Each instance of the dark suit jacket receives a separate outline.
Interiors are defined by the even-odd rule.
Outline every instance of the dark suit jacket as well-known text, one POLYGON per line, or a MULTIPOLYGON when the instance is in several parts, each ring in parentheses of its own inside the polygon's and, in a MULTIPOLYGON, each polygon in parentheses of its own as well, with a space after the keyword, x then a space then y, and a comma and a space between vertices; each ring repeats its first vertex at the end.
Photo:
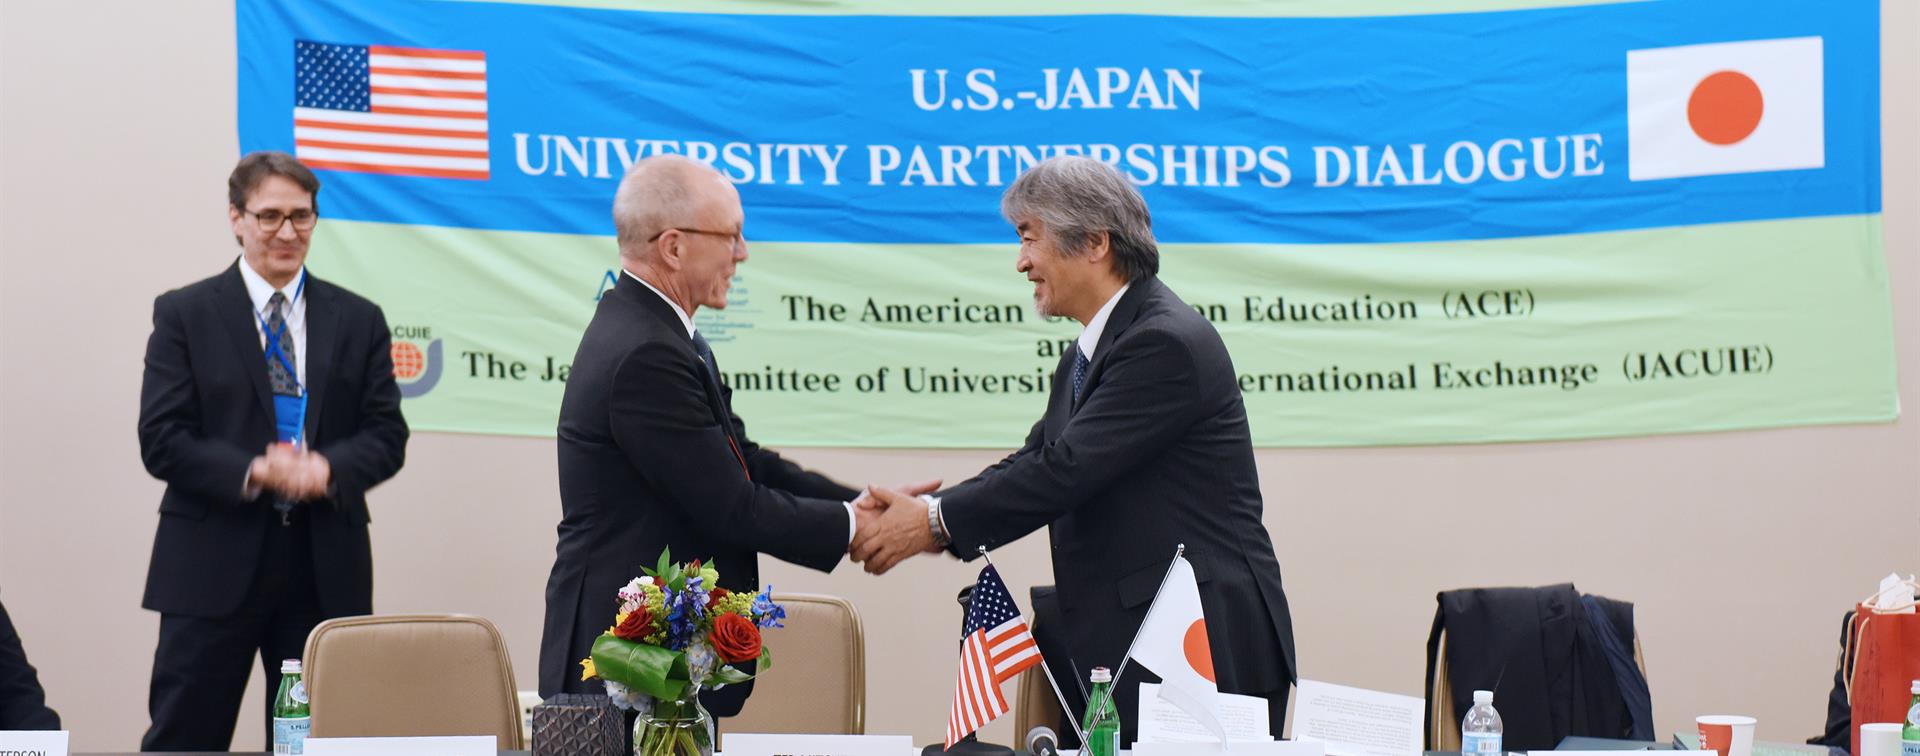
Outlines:
MULTIPOLYGON (((146 470, 167 483, 142 606, 165 613, 205 617, 228 616, 240 607, 250 587, 270 523, 277 520, 269 493, 250 501, 241 493, 250 463, 276 439, 265 358, 251 303, 237 263, 221 274, 159 296, 154 305, 154 329, 147 345, 138 430, 146 470)), ((306 285, 308 407, 305 432, 311 448, 327 457, 332 471, 332 495, 305 505, 311 522, 315 580, 322 612, 329 617, 371 613, 371 565, 366 492, 401 469, 408 435, 391 361, 390 333, 380 308, 364 298, 310 275, 306 285)))
MULTIPOLYGON (((978 547, 996 548, 1048 525, 1064 632, 1079 672, 1118 665, 1166 573, 1177 544, 1185 543, 1199 586, 1221 691, 1257 695, 1283 690, 1294 678, 1291 620, 1274 548, 1262 520, 1262 503, 1246 414, 1229 356, 1214 327, 1154 277, 1134 282, 1109 315, 1076 405, 1071 388, 1072 351, 1061 358, 1045 416, 1033 427, 1023 447, 974 478, 942 492, 942 516, 952 538, 951 553, 975 559, 978 547)), ((1130 700, 1142 680, 1130 670, 1116 692, 1125 725, 1136 715, 1130 700)))
MULTIPOLYGON (((594 692, 600 685, 580 682, 578 661, 589 655, 592 640, 611 626, 618 589, 655 562, 668 546, 675 562, 703 559, 721 571, 720 586, 739 592, 758 589, 757 553, 826 572, 839 563, 848 545, 849 524, 844 503, 859 492, 805 469, 748 440, 743 421, 731 410, 729 390, 712 379, 671 305, 624 272, 600 302, 577 351, 563 399, 558 428, 558 467, 562 510, 555 561, 546 590, 547 611, 540 659, 539 690, 544 697, 560 692, 594 692)), ((703 698, 714 715, 732 716, 744 702, 747 686, 730 686, 722 696, 703 698)))
POLYGON ((39 682, 36 671, 29 662, 20 639, 4 606, 0 604, 0 730, 60 730, 60 719, 55 711, 46 706, 44 691, 39 682))

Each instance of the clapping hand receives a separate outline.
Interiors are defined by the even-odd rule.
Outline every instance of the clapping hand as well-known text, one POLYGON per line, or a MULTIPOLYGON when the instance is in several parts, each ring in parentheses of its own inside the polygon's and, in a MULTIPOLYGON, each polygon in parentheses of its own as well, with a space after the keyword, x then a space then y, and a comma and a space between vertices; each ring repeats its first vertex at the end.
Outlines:
POLYGON ((275 443, 267 447, 265 454, 255 458, 250 469, 250 484, 280 494, 286 498, 297 501, 324 498, 331 481, 330 463, 323 455, 288 443, 275 443))

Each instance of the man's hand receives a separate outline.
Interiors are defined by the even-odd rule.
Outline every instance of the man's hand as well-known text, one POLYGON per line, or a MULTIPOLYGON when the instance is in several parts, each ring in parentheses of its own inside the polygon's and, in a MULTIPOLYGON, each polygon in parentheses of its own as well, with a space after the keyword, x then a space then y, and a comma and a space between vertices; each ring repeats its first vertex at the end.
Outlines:
POLYGON ((915 496, 893 490, 869 487, 862 498, 873 500, 862 507, 881 510, 870 527, 859 529, 848 551, 856 562, 862 562, 869 574, 882 575, 913 554, 933 551, 938 548, 927 522, 928 504, 915 496))
MULTIPOLYGON (((915 497, 933 492, 940 487, 943 479, 932 479, 908 484, 892 488, 893 490, 915 497)), ((857 509, 872 509, 877 511, 886 509, 885 504, 870 493, 878 487, 870 485, 854 499, 853 503, 857 509)))
POLYGON ((286 443, 276 443, 267 447, 265 454, 255 458, 250 469, 249 485, 273 491, 289 499, 298 501, 322 498, 331 482, 330 464, 324 456, 286 443))

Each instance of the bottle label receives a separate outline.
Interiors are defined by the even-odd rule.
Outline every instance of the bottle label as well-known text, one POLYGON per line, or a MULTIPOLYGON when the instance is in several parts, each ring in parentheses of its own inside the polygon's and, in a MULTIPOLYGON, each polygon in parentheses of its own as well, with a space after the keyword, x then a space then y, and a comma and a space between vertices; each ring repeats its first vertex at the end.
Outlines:
POLYGON ((1477 754, 1481 756, 1495 756, 1501 752, 1501 734, 1490 734, 1470 733, 1463 734, 1461 750, 1463 754, 1477 754))
POLYGON ((275 756, 299 756, 303 753, 305 740, 311 729, 311 717, 297 717, 287 718, 275 717, 273 723, 274 731, 273 748, 275 756))
POLYGON ((308 694, 303 681, 297 681, 292 684, 289 691, 289 695, 291 699, 299 703, 305 704, 309 702, 308 694))
POLYGON ((1920 741, 1907 740, 1902 742, 1902 756, 1920 756, 1920 741))
POLYGON ((1920 698, 1916 698, 1916 700, 1907 713, 1906 718, 1906 726, 1909 728, 1920 728, 1920 698))

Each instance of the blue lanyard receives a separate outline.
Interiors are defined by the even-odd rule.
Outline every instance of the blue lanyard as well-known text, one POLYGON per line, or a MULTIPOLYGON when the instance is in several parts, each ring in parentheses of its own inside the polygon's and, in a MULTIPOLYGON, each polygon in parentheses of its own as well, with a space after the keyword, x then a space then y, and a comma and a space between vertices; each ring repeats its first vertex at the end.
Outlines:
POLYGON ((294 305, 302 295, 307 276, 303 268, 293 296, 287 303, 286 316, 282 321, 279 329, 270 328, 264 316, 258 310, 254 313, 263 333, 266 337, 266 356, 278 360, 287 371, 289 379, 293 381, 295 389, 298 393, 298 409, 296 426, 300 431, 294 443, 299 444, 304 434, 305 419, 308 402, 308 393, 300 379, 290 357, 280 347, 280 341, 290 328, 290 321, 294 305))

